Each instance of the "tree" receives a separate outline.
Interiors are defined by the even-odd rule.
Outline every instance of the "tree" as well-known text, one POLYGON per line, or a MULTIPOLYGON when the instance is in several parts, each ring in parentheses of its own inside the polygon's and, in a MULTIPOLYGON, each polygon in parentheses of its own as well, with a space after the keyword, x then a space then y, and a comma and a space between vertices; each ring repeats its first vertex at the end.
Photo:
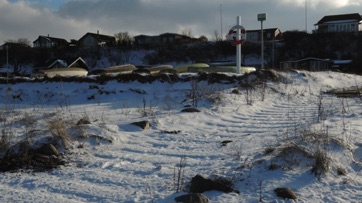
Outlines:
POLYGON ((202 42, 207 42, 208 40, 209 39, 205 36, 203 35, 199 37, 199 40, 202 42))
POLYGON ((129 34, 127 31, 125 32, 121 32, 117 33, 114 35, 116 39, 116 42, 118 46, 131 46, 133 43, 133 39, 129 34))
POLYGON ((27 65, 25 64, 31 63, 33 54, 33 52, 29 44, 30 44, 29 40, 24 38, 20 38, 16 40, 6 40, 7 51, 8 59, 9 63, 13 65, 14 69, 14 73, 19 73, 22 66, 27 65))
POLYGON ((213 40, 217 42, 219 41, 222 41, 222 37, 218 32, 217 30, 214 31, 213 40))
POLYGON ((30 43, 28 39, 24 38, 20 38, 16 40, 9 39, 11 40, 6 40, 5 43, 16 44, 18 44, 20 46, 29 47, 30 45, 30 43))
POLYGON ((187 36, 192 38, 193 36, 193 32, 191 28, 185 27, 187 28, 183 28, 181 31, 181 35, 187 36))

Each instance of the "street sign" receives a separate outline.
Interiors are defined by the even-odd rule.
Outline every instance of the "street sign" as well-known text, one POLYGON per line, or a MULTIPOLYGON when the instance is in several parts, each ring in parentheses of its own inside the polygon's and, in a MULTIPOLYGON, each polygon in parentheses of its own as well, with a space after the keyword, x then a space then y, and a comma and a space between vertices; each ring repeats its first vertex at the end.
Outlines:
POLYGON ((258 21, 265 21, 266 19, 266 13, 261 13, 263 14, 258 14, 257 17, 258 17, 258 21))

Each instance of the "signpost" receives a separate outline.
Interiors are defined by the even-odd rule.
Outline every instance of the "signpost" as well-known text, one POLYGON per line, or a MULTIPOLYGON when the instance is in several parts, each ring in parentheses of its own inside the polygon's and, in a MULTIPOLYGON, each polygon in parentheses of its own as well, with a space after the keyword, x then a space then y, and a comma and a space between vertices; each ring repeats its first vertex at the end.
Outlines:
POLYGON ((261 24, 261 69, 264 69, 264 41, 263 37, 264 39, 263 25, 263 21, 267 20, 266 19, 266 14, 264 13, 259 14, 257 15, 258 19, 259 22, 260 20, 261 24))

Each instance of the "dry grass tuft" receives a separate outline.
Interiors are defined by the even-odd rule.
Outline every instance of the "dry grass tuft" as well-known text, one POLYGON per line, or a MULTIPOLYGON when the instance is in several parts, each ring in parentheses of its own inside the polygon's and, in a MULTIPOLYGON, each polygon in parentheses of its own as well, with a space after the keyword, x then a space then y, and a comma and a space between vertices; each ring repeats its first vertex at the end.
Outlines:
POLYGON ((72 143, 72 141, 68 133, 67 134, 67 129, 66 125, 64 121, 60 119, 54 119, 49 121, 48 122, 48 128, 51 134, 56 140, 60 142, 60 143, 63 147, 68 148, 72 143))

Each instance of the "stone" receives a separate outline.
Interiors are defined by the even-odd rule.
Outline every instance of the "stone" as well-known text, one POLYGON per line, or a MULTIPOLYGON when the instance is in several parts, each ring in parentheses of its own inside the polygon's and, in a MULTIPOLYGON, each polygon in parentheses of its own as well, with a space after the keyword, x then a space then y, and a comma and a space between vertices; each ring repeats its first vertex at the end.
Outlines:
POLYGON ((296 200, 297 198, 297 197, 293 191, 289 188, 276 188, 274 191, 278 197, 280 197, 284 199, 291 199, 296 200))
POLYGON ((51 155, 59 156, 59 152, 58 151, 54 145, 50 143, 49 143, 47 144, 46 144, 41 147, 37 150, 40 154, 48 156, 53 156, 51 155))
POLYGON ((199 112, 201 111, 195 108, 186 108, 180 111, 182 112, 186 112, 191 113, 199 112))
POLYGON ((184 195, 175 198, 175 201, 179 203, 207 203, 209 202, 208 198, 204 195, 199 193, 192 193, 184 195))
POLYGON ((141 121, 139 122, 133 122, 132 124, 139 127, 144 130, 149 129, 150 128, 150 124, 149 121, 141 121))
POLYGON ((199 175, 194 176, 191 181, 190 192, 195 193, 202 193, 206 191, 217 190, 217 191, 221 191, 227 193, 232 192, 233 190, 233 188, 228 185, 227 185, 220 181, 210 180, 211 179, 206 179, 199 175))

